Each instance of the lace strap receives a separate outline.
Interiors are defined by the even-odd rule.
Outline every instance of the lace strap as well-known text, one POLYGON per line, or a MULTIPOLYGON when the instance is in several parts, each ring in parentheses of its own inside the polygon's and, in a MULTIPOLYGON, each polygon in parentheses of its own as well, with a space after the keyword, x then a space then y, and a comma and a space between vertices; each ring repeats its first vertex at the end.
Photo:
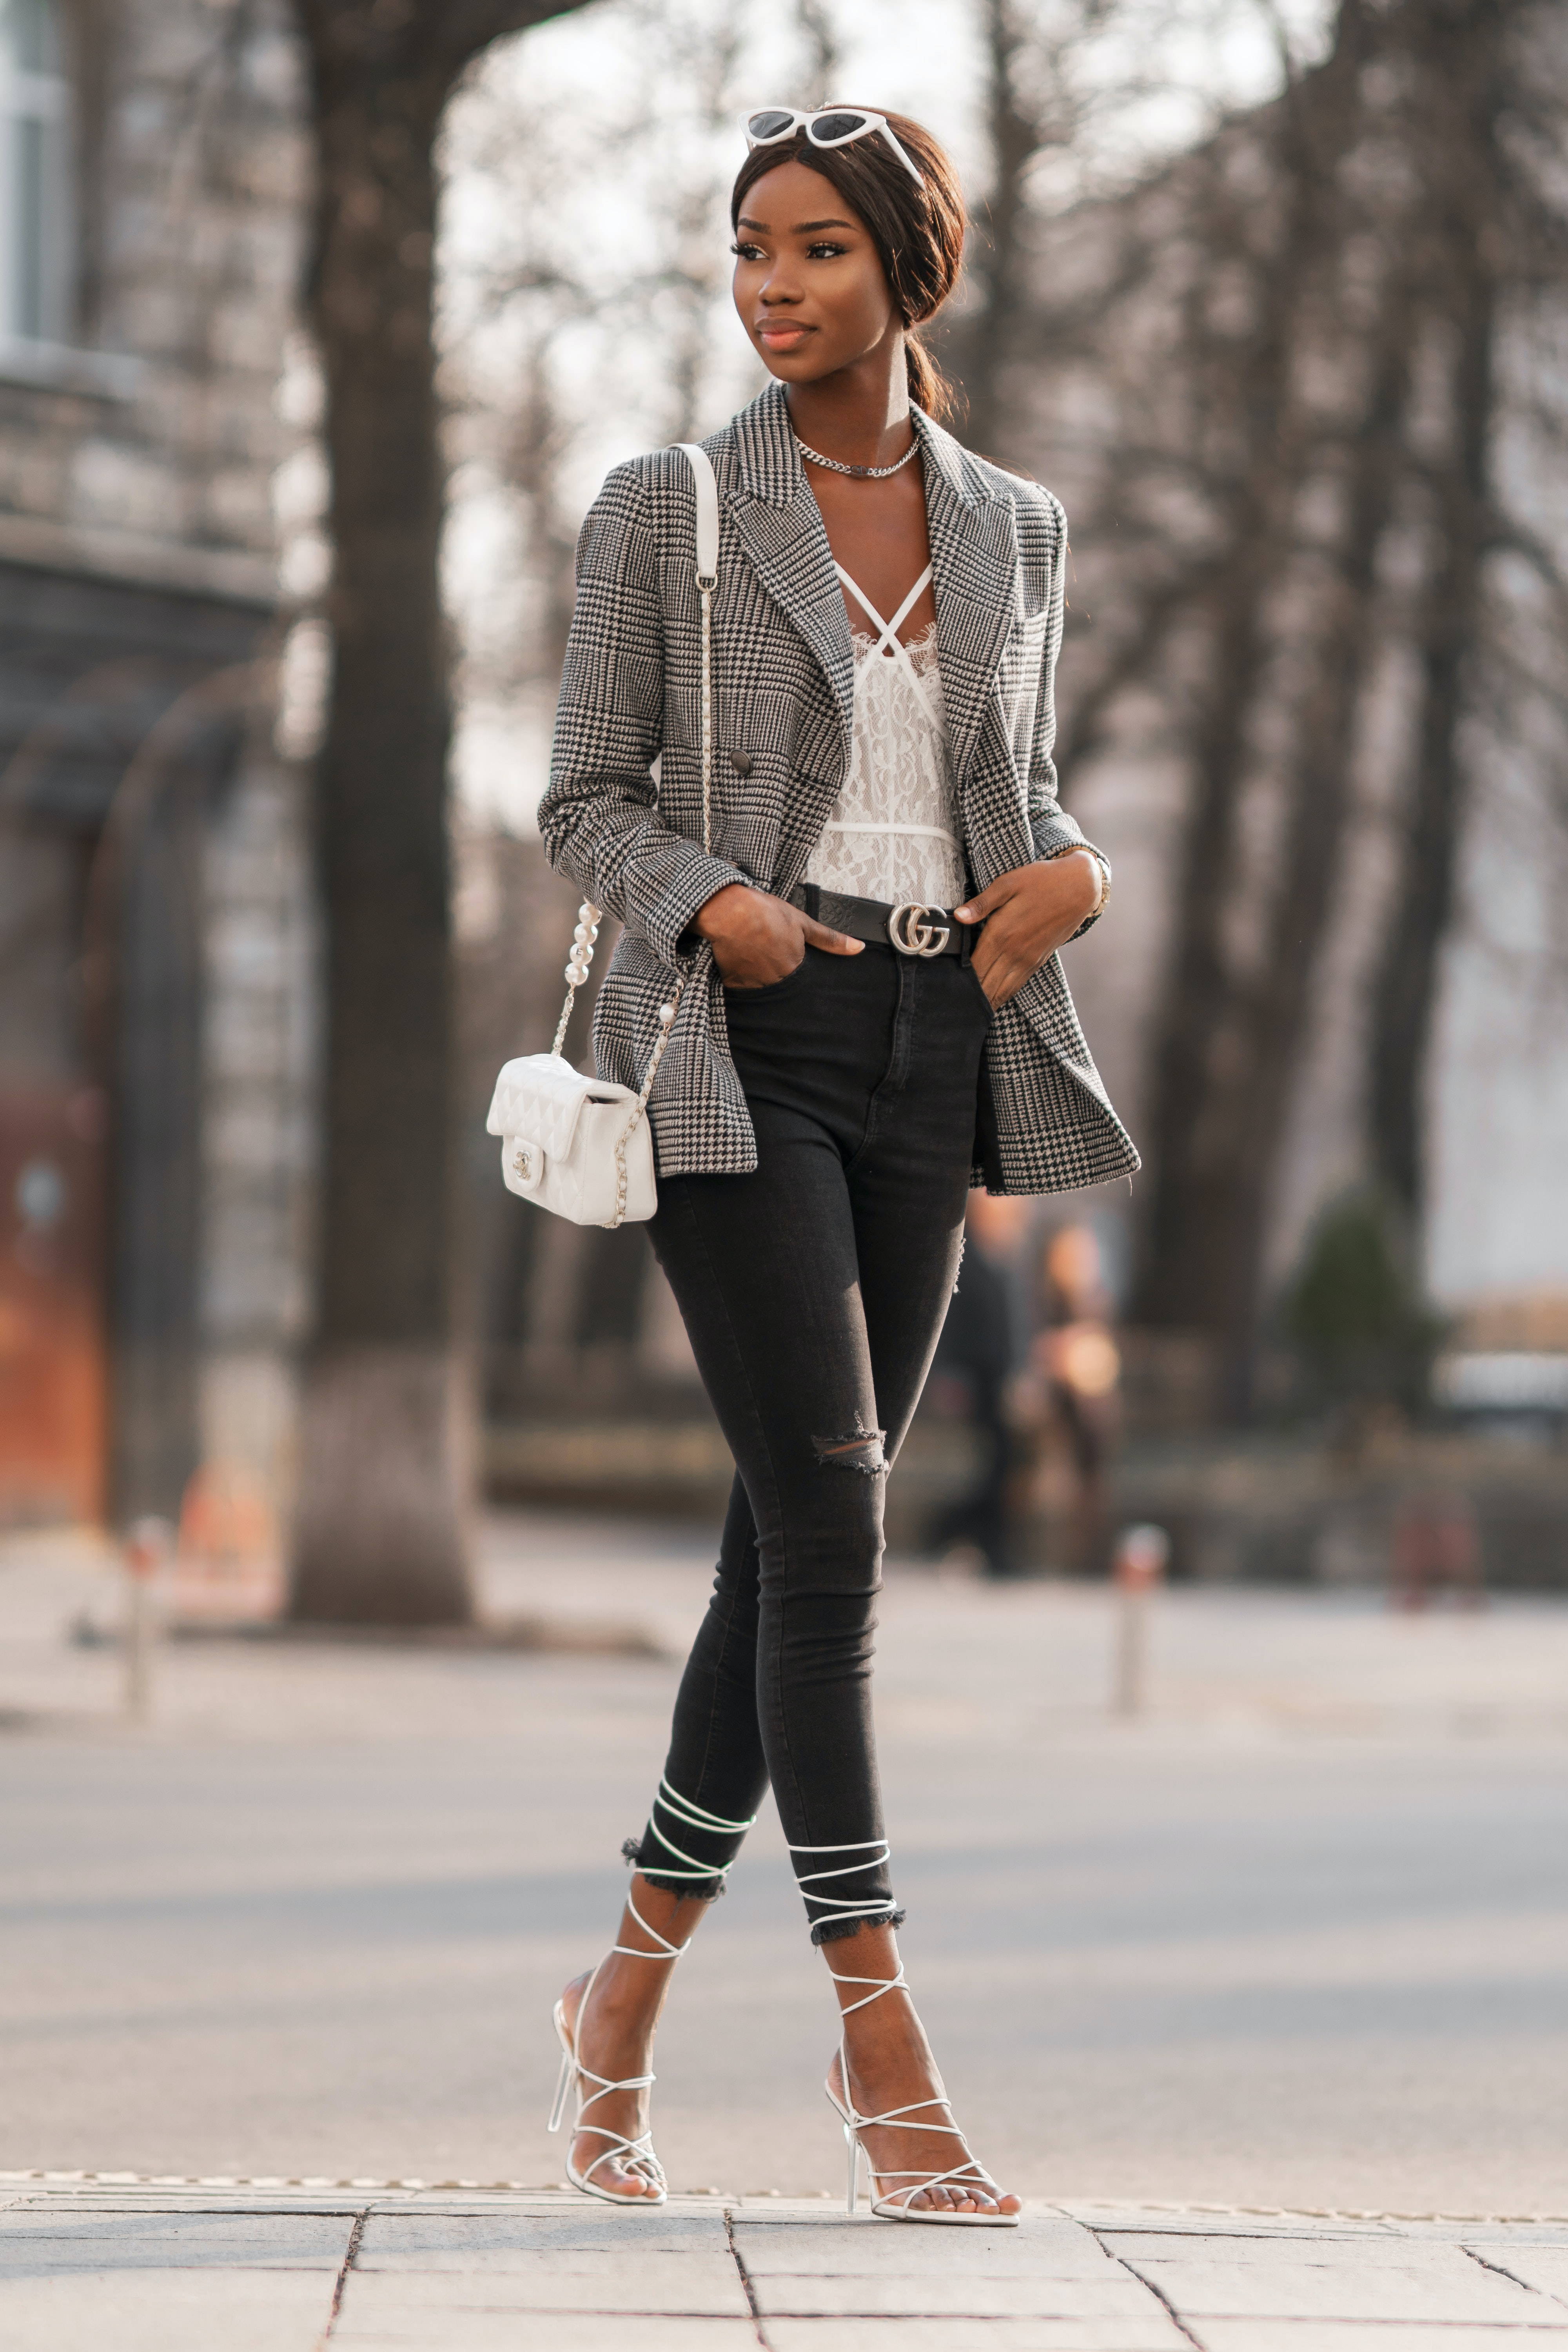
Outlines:
POLYGON ((843 584, 854 594, 880 632, 873 659, 889 655, 900 664, 934 732, 942 733, 941 724, 922 680, 897 631, 932 577, 933 568, 929 562, 890 621, 884 621, 858 584, 844 568, 836 562, 835 571, 843 584))

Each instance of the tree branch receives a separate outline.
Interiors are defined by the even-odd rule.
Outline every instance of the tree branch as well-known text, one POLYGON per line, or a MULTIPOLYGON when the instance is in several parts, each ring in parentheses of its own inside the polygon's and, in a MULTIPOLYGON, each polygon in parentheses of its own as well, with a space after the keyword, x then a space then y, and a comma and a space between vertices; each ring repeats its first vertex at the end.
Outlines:
POLYGON ((584 0, 295 0, 296 11, 321 75, 338 80, 357 77, 368 80, 408 79, 445 92, 475 58, 498 39, 576 10, 584 0))
POLYGON ((438 0, 423 11, 437 56, 448 63, 452 79, 494 41, 564 15, 577 12, 584 0, 438 0))

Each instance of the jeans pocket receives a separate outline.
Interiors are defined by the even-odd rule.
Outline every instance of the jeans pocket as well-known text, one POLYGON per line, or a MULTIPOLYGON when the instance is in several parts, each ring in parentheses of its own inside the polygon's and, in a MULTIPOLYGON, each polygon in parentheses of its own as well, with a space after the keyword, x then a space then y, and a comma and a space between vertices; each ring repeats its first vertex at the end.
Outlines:
POLYGON ((808 945, 804 951, 801 962, 790 971, 775 982, 754 986, 724 984, 724 994, 727 1010, 731 1013, 738 1006, 772 1002, 796 986, 806 971, 813 950, 808 945))
POLYGON ((963 961, 963 969, 983 1005, 987 1022, 994 1021, 997 1009, 986 992, 971 958, 963 961))

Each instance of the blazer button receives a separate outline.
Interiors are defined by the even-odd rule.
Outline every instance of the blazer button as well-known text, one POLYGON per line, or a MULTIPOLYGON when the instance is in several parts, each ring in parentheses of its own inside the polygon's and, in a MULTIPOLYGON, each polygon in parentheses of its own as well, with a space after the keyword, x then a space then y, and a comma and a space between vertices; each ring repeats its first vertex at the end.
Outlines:
POLYGON ((747 778, 752 775, 753 769, 753 762, 750 754, 742 751, 732 751, 730 754, 730 761, 732 772, 741 778, 747 778))

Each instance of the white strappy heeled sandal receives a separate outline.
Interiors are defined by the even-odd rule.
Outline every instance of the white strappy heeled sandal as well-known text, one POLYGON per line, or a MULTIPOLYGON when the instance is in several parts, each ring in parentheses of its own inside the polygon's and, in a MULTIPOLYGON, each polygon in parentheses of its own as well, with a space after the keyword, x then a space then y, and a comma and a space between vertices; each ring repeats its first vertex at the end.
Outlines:
MULTIPOLYGON (((563 2000, 556 2001, 552 2020, 563 2054, 561 2073, 547 2127, 552 2134, 560 2128, 574 2083, 578 2086, 573 2136, 584 2131, 605 2139, 607 2145, 580 2174, 568 2156, 564 2168, 569 2183, 584 2193, 617 2205, 651 2207, 666 2201, 668 2184, 653 2147, 651 2128, 634 2137, 616 2134, 606 2126, 583 2121, 589 2107, 611 2093, 646 2090, 658 2079, 652 2072, 616 2082, 583 2065, 577 2054, 575 2032, 567 2024, 563 2000), (593 2180, 594 2172, 611 2158, 654 2188, 656 2195, 618 2193, 593 2180), (584 2095, 588 2082, 596 2087, 584 2095)), ((710 1832, 741 1835, 754 1825, 755 1817, 741 1822, 728 1821, 686 1800, 662 1776, 653 1806, 675 1821, 710 1832)), ((653 1834, 677 1862, 659 1865, 659 1879, 724 1880, 733 1864, 706 1864, 676 1846, 650 1815, 653 1834)), ((646 1921, 628 1895, 626 1907, 658 1949, 613 1945, 612 1953, 657 1960, 678 1958, 686 1947, 669 1941, 646 1921)), ((575 2012, 580 2026, 603 1959, 591 1974, 575 2012)))
MULTIPOLYGON (((563 1998, 554 2004, 553 2025, 563 2053, 561 2071, 547 2127, 552 2134, 559 2130, 573 2086, 578 2087, 573 2135, 584 2132, 603 2137, 607 2144, 580 2173, 567 2154, 564 2169, 570 2185, 585 2194, 615 2204, 650 2207, 666 2201, 668 2185, 653 2147, 651 2127, 633 2138, 584 2119, 592 2105, 612 2093, 646 2090, 657 2080, 653 2072, 619 2081, 604 2077, 583 2064, 577 2055, 575 2032, 567 2022, 563 1998), (617 2192, 594 2180, 593 2173, 611 2159, 618 2160, 624 2169, 651 2185, 656 2194, 617 2192)), ((659 1948, 647 1950, 617 1943, 611 1948, 614 1953, 658 1960, 679 1958, 685 1947, 668 1941, 644 1919, 628 1895, 627 1906, 638 1926, 659 1948)), ((603 1960, 590 1975, 575 2014, 581 2022, 603 1960)))
MULTIPOLYGON (((944 2187, 984 2191, 998 2198, 1004 2193, 973 2158, 943 2171, 875 2170, 860 2135, 870 2128, 924 2130, 957 2137, 964 2147, 963 2136, 955 2124, 938 2125, 906 2120, 927 2108, 952 2109, 944 2096, 920 2101, 874 2116, 861 2116, 848 2100, 849 2070, 846 2047, 841 2038, 838 2062, 845 2095, 841 2101, 829 2080, 826 2093, 843 2126, 848 2158, 846 2211, 852 2216, 858 2210, 860 2160, 864 2156, 871 2212, 877 2217, 897 2221, 945 2225, 1013 2227, 1018 2224, 1019 2213, 912 2206, 910 2200, 927 2189, 944 2187), (910 2185, 879 2196, 878 2181, 905 2180, 910 2185)), ((896 1975, 889 1979, 834 1974, 835 1982, 873 1986, 874 1990, 843 2008, 844 2018, 896 1990, 909 1990, 901 1961, 896 1975)))

